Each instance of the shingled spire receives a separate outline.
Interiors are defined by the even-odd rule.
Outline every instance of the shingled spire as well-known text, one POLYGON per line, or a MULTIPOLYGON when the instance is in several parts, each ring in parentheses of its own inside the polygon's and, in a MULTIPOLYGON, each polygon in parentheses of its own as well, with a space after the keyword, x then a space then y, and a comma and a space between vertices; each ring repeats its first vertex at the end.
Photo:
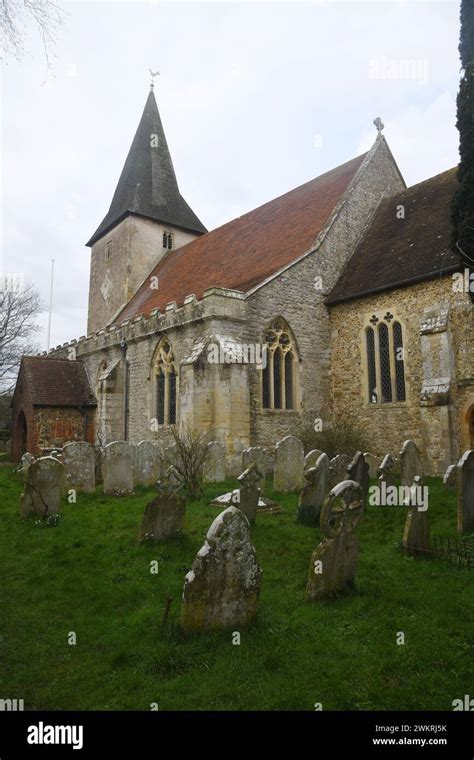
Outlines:
POLYGON ((141 119, 116 188, 109 211, 86 245, 91 246, 119 222, 129 214, 135 214, 199 234, 207 231, 204 226, 180 194, 172 161, 152 87, 149 93, 141 119))

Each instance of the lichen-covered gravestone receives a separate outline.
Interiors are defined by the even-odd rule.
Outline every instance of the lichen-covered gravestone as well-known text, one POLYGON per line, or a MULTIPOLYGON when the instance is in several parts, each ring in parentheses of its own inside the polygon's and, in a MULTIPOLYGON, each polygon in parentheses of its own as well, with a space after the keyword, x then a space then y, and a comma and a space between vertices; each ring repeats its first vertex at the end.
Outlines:
POLYGON ((156 484, 157 481, 162 473, 162 461, 159 447, 157 443, 152 441, 142 440, 135 446, 135 483, 147 486, 156 484))
POLYGON ((340 482, 330 492, 321 511, 320 526, 326 538, 320 543, 311 556, 305 598, 310 601, 333 596, 342 592, 349 592, 354 586, 358 553, 358 543, 352 532, 363 513, 362 489, 358 483, 349 480, 340 482))
POLYGON ((347 478, 346 470, 351 461, 351 456, 344 454, 338 454, 330 460, 329 467, 329 482, 330 488, 332 488, 339 483, 343 481, 347 478))
POLYGON ((373 480, 377 478, 378 470, 378 465, 379 459, 373 454, 369 452, 364 453, 364 458, 367 463, 369 467, 369 479, 373 480))
POLYGON ((422 476, 422 469, 421 454, 416 444, 411 440, 406 440, 403 445, 402 449, 399 454, 401 485, 411 487, 414 482, 415 476, 422 476))
POLYGON ((261 493, 264 494, 265 479, 265 475, 269 467, 270 459, 269 451, 265 447, 254 446, 256 447, 251 447, 242 451, 242 471, 244 471, 253 464, 255 464, 264 477, 260 485, 261 493))
POLYGON ((367 498, 369 483, 369 464, 365 461, 365 457, 359 450, 354 456, 353 460, 350 463, 347 468, 347 478, 356 482, 362 487, 363 502, 365 507, 367 498))
POLYGON ((387 487, 395 485, 395 463, 392 457, 388 453, 383 459, 380 465, 379 470, 379 479, 378 477, 379 485, 385 483, 387 487))
POLYGON ((250 530, 248 520, 240 510, 232 506, 218 515, 208 531, 205 543, 199 551, 190 570, 186 575, 182 599, 181 620, 182 628, 188 632, 231 628, 235 630, 239 630, 250 623, 256 615, 260 588, 261 570, 257 563, 255 550, 250 540, 250 530))
POLYGON ((275 491, 287 492, 291 491, 300 490, 304 484, 304 448, 302 442, 297 438, 293 436, 286 436, 276 445, 276 455, 273 482, 273 487, 275 491))
POLYGON ((474 531, 474 450, 468 450, 462 456, 457 466, 457 526, 458 532, 462 534, 474 531))
POLYGON ((421 505, 417 505, 415 497, 416 495, 416 489, 422 487, 422 481, 421 476, 415 476, 414 480, 410 488, 410 494, 408 501, 410 508, 405 523, 402 544, 402 551, 409 556, 422 556, 427 554, 430 549, 430 538, 427 508, 427 504, 420 508, 421 505))
POLYGON ((299 496, 297 518, 297 522, 308 525, 315 526, 319 519, 321 509, 328 489, 329 471, 329 458, 325 453, 321 453, 317 461, 315 466, 305 470, 305 477, 306 483, 299 496))
POLYGON ((305 456, 304 461, 304 469, 306 470, 316 466, 317 461, 323 452, 318 449, 313 449, 305 456))
POLYGON ((116 441, 105 446, 102 465, 103 481, 103 486, 104 494, 111 495, 120 495, 132 493, 134 486, 134 478, 135 456, 134 446, 127 442, 123 441, 116 441))
POLYGON ((165 477, 157 482, 158 495, 146 505, 139 536, 139 543, 162 540, 176 535, 183 530, 185 517, 186 499, 178 494, 183 484, 176 470, 170 465, 165 477))
POLYGON ((219 441, 212 441, 208 443, 205 467, 205 481, 211 483, 221 482, 225 480, 225 446, 219 441))
POLYGON ((95 488, 95 451, 94 446, 84 441, 75 441, 66 444, 63 448, 63 455, 62 459, 64 467, 64 486, 66 490, 73 489, 84 492, 89 493, 93 492, 95 488))
POLYGON ((48 456, 37 459, 28 466, 24 488, 20 501, 21 518, 25 518, 31 514, 44 518, 59 512, 61 494, 63 483, 63 465, 55 458, 48 456))
POLYGON ((255 522, 261 491, 260 485, 263 480, 263 474, 258 468, 256 464, 251 464, 238 478, 240 486, 238 490, 238 507, 245 515, 251 524, 255 522))

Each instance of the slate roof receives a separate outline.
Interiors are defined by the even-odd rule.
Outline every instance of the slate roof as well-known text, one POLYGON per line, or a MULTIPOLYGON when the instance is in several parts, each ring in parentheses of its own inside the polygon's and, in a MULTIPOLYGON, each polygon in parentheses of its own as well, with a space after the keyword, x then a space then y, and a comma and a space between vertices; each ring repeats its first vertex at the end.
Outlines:
POLYGON ((167 254, 152 271, 116 319, 117 322, 143 314, 148 316, 151 310, 157 307, 164 311, 167 303, 174 301, 181 306, 187 295, 194 294, 200 299, 205 290, 212 287, 222 287, 246 292, 310 249, 344 195, 366 155, 366 153, 300 186, 293 190, 167 254), (158 277, 158 289, 149 288, 151 277, 158 277))
POLYGON ((179 190, 173 165, 153 90, 150 90, 141 119, 116 188, 109 211, 86 245, 91 246, 121 220, 131 213, 160 221, 192 232, 203 233, 207 230, 181 195, 179 190))
POLYGON ((24 356, 22 360, 22 367, 32 402, 33 406, 91 407, 96 405, 96 400, 91 389, 84 364, 80 361, 76 361, 51 357, 29 356, 24 356))
POLYGON ((449 248, 451 201, 457 186, 457 168, 456 167, 409 188, 404 191, 381 202, 365 235, 347 264, 326 302, 330 305, 433 278, 442 274, 448 274, 459 269, 460 258, 449 248), (404 218, 398 218, 400 206, 404 208, 404 218))

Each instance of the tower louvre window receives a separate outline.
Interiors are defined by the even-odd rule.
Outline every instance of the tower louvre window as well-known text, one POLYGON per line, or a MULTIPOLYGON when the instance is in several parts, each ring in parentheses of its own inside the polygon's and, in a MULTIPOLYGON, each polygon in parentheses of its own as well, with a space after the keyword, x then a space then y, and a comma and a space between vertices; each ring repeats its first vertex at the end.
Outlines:
POLYGON ((163 248, 166 249, 171 250, 173 246, 173 238, 172 233, 168 232, 163 232, 163 248))

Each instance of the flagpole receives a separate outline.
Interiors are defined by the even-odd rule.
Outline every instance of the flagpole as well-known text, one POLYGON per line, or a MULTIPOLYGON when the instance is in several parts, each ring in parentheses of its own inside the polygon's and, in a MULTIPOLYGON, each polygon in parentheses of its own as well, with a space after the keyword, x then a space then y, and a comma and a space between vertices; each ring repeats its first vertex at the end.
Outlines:
POLYGON ((47 349, 49 352, 50 346, 51 322, 52 313, 53 297, 53 290, 54 268, 54 259, 52 259, 51 272, 50 294, 49 313, 48 321, 47 342, 47 349))

